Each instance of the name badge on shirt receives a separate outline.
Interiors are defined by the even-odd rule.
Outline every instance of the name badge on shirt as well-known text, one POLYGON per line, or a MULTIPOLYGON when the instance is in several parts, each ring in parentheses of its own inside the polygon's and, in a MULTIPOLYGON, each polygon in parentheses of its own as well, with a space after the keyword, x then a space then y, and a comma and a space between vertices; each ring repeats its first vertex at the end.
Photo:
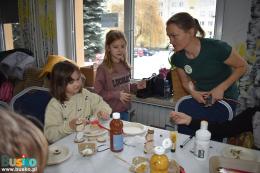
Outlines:
POLYGON ((191 74, 192 73, 192 69, 191 66, 187 65, 186 66, 185 64, 184 69, 187 74, 191 74))

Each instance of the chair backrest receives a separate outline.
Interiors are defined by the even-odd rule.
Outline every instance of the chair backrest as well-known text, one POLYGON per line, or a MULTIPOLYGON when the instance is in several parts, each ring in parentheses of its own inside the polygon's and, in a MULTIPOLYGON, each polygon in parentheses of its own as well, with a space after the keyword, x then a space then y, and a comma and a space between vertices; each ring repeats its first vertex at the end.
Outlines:
POLYGON ((48 88, 33 86, 25 89, 20 92, 13 97, 10 102, 10 106, 11 110, 25 116, 28 115, 36 118, 41 121, 40 122, 44 124, 44 120, 45 110, 47 105, 51 98, 51 96, 48 88))
MULTIPOLYGON (((198 119, 216 122, 223 122, 229 120, 229 121, 233 119, 233 111, 231 107, 227 102, 222 100, 217 102, 213 105, 208 107, 206 107, 202 104, 199 103, 195 100, 189 95, 190 96, 185 96, 179 99, 176 103, 175 107, 175 111, 182 112, 187 114, 196 119, 198 119)), ((178 131, 181 133, 189 135, 194 135, 195 131, 188 127, 184 125, 178 125, 178 131)), ((220 139, 216 139, 214 140, 222 141, 222 139, 218 138, 220 139)))
POLYGON ((0 101, 0 109, 7 109, 8 110, 9 109, 9 105, 5 102, 4 101, 0 101))
MULTIPOLYGON (((192 97, 191 95, 186 95, 188 96, 184 96, 177 101, 175 105, 175 111, 183 112, 182 111, 190 108, 186 107, 184 106, 186 106, 185 102, 189 99, 193 98, 192 97)), ((217 102, 219 103, 219 104, 226 108, 227 114, 228 112, 227 120, 231 121, 233 118, 234 117, 232 108, 231 107, 226 101, 222 100, 217 102)))

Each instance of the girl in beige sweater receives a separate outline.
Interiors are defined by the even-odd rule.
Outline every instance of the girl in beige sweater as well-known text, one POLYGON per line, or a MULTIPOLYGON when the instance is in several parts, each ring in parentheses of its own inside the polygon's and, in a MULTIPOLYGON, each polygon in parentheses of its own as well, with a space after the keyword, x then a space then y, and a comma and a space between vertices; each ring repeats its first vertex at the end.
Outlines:
POLYGON ((45 116, 45 120, 44 133, 46 137, 50 143, 54 142, 71 133, 75 131, 75 122, 80 118, 84 120, 84 123, 87 123, 90 117, 94 115, 97 118, 108 120, 110 115, 112 111, 109 105, 98 95, 90 92, 82 87, 81 74, 78 66, 68 61, 64 61, 56 64, 53 68, 51 75, 50 91, 53 97, 48 104, 46 109, 45 116))

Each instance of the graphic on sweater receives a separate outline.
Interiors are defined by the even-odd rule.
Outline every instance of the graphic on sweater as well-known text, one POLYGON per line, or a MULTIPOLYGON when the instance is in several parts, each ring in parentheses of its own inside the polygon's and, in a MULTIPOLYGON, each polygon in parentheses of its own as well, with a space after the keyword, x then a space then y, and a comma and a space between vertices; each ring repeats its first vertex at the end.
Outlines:
POLYGON ((112 78, 113 87, 116 87, 123 84, 131 82, 130 81, 130 73, 129 75, 117 78, 113 79, 112 78))

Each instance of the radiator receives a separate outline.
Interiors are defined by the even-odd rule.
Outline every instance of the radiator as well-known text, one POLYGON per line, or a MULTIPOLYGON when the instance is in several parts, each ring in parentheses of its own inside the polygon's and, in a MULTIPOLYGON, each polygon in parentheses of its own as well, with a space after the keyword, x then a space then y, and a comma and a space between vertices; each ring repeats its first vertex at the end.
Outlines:
POLYGON ((132 114, 130 114, 131 120, 131 121, 136 122, 138 122, 146 125, 151 126, 162 128, 166 128, 165 127, 166 124, 170 124, 169 114, 173 109, 174 108, 164 107, 159 105, 155 105, 139 102, 132 102, 132 114))

